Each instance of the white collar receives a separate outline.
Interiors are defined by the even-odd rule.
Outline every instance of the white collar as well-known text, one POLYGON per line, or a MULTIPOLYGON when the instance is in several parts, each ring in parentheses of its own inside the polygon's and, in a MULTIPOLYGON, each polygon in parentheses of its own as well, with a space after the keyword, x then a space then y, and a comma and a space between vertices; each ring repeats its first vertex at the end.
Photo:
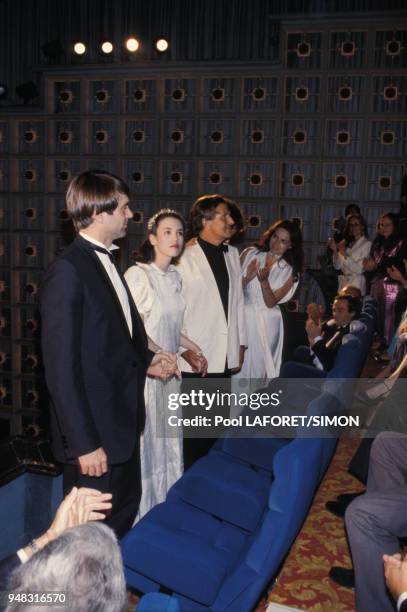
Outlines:
POLYGON ((120 248, 117 244, 112 243, 110 247, 106 247, 106 245, 97 240, 90 236, 86 233, 82 231, 79 232, 79 233, 81 237, 90 242, 104 249, 109 251, 113 251, 118 249, 120 248))

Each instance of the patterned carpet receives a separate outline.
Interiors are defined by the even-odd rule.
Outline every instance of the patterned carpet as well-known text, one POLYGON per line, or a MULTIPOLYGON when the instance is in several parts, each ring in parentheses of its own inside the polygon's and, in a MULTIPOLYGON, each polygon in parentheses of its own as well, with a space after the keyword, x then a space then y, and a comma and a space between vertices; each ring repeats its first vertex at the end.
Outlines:
POLYGON ((338 586, 328 578, 328 572, 332 564, 348 567, 352 567, 345 536, 343 520, 335 517, 325 510, 325 502, 336 497, 339 493, 363 490, 362 484, 347 472, 347 465, 358 445, 359 440, 346 439, 339 442, 335 456, 317 493, 307 519, 288 556, 274 588, 269 593, 268 600, 262 599, 255 612, 264 612, 268 602, 274 602, 313 612, 355 612, 354 591, 338 586))

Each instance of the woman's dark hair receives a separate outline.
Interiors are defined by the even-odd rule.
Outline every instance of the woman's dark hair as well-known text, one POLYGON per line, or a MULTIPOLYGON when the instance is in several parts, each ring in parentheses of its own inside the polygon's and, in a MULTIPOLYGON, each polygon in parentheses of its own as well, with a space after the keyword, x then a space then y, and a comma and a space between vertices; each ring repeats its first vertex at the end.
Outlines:
POLYGON ((363 229, 363 235, 368 238, 368 233, 367 224, 364 218, 359 214, 349 214, 346 218, 345 228, 344 229, 344 235, 345 243, 347 247, 352 245, 355 241, 351 231, 350 226, 351 222, 355 219, 359 222, 363 229))
POLYGON ((270 240, 273 234, 280 228, 284 229, 290 234, 291 247, 286 251, 282 257, 293 269, 293 276, 297 277, 302 272, 304 255, 303 251, 302 234, 299 221, 290 219, 277 220, 274 224, 273 224, 265 231, 260 240, 260 241, 254 245, 261 251, 267 252, 270 248, 270 240))
POLYGON ((376 228, 377 233, 373 241, 371 249, 371 254, 374 252, 380 250, 383 246, 386 250, 388 249, 392 249, 395 244, 397 243, 400 238, 398 231, 398 219, 397 214, 390 212, 380 215, 377 221, 376 228), (385 218, 388 218, 392 223, 394 228, 392 233, 389 237, 385 238, 382 234, 379 233, 379 229, 380 221, 385 218))
POLYGON ((235 244, 240 243, 243 239, 245 231, 245 224, 243 215, 241 209, 234 201, 230 200, 227 203, 229 207, 230 211, 230 216, 232 217, 234 224, 234 234, 230 240, 230 244, 235 244))
POLYGON ((345 209, 345 217, 352 214, 353 216, 354 214, 362 216, 361 213, 360 207, 358 205, 354 203, 351 203, 347 205, 345 209))
MULTIPOLYGON (((154 248, 149 239, 149 234, 157 235, 158 227, 161 221, 167 218, 173 218, 179 220, 181 223, 185 235, 185 221, 181 214, 174 210, 170 209, 161 209, 150 218, 147 225, 147 236, 140 247, 134 258, 134 262, 150 263, 155 260, 155 253, 154 248)), ((179 260, 179 259, 182 254, 183 248, 179 255, 171 260, 171 264, 176 264, 179 260)))

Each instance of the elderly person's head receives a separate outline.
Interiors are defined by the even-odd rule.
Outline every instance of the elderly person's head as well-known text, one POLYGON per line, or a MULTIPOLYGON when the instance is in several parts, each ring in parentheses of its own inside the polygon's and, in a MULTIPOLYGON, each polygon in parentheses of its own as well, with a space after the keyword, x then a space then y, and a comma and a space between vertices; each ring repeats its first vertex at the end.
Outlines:
MULTIPOLYGON (((109 612, 121 612, 126 609, 127 603, 126 590, 121 555, 115 535, 110 528, 102 524, 91 522, 67 530, 41 550, 33 555, 29 561, 18 568, 11 576, 9 587, 12 592, 32 593, 36 592, 47 593, 66 593, 66 602, 62 609, 78 612, 96 612, 102 610, 109 610, 109 612)), ((5 610, 9 612, 20 612, 28 610, 26 603, 14 603, 5 610)), ((42 610, 46 612, 58 608, 57 603, 44 606, 31 604, 29 609, 35 611, 42 610)))

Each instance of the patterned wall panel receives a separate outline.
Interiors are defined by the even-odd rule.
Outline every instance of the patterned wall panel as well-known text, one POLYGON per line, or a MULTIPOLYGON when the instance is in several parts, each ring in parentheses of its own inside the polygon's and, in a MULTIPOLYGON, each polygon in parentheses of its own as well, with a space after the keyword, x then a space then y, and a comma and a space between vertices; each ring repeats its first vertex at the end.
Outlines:
POLYGON ((34 231, 41 230, 45 227, 44 208, 44 198, 23 197, 19 196, 14 200, 13 207, 13 229, 17 231, 34 231))
POLYGON ((45 192, 45 167, 44 160, 31 158, 32 159, 19 159, 17 162, 17 177, 16 175, 17 182, 15 186, 15 190, 23 192, 45 192))
POLYGON ((317 156, 320 154, 323 135, 321 131, 321 125, 319 121, 315 120, 301 119, 297 118, 284 120, 281 137, 281 154, 292 157, 303 156, 317 156))
POLYGON ((242 104, 242 109, 244 112, 249 111, 259 112, 266 111, 272 112, 277 110, 278 100, 278 81, 277 77, 252 77, 243 79, 242 104))
POLYGON ((231 197, 235 195, 236 192, 234 180, 234 167, 232 162, 222 160, 202 161, 199 164, 199 184, 198 193, 221 193, 231 197))
MULTIPOLYGON (((246 156, 272 156, 275 152, 277 140, 276 133, 276 124, 275 120, 258 118, 260 119, 242 119, 240 129, 240 154, 246 156)), ((236 122, 234 124, 236 130, 236 122)))
POLYGON ((83 164, 80 159, 69 159, 63 158, 57 159, 47 158, 47 181, 48 191, 51 192, 66 193, 67 188, 71 179, 80 172, 83 167, 83 164))
POLYGON ((368 146, 368 155, 372 157, 378 157, 387 158, 389 157, 402 159, 406 157, 407 129, 407 121, 372 120, 369 127, 368 146))
POLYGON ((68 114, 79 113, 81 110, 81 82, 78 80, 68 80, 66 81, 60 81, 50 82, 50 87, 48 95, 48 106, 49 112, 56 114, 68 114))
POLYGON ((126 80, 124 84, 125 88, 125 101, 124 110, 128 113, 152 113, 156 111, 157 97, 157 85, 155 79, 136 79, 132 80, 126 80))
POLYGON ((37 154, 42 153, 45 147, 45 125, 43 121, 17 121, 17 152, 20 154, 37 154))
POLYGON ((9 123, 6 121, 0 121, 0 153, 8 153, 10 150, 10 146, 9 123))
POLYGON ((156 189, 155 184, 155 162, 151 160, 147 160, 136 158, 134 159, 127 159, 123 161, 123 166, 122 174, 125 180, 129 185, 132 193, 136 195, 152 195, 156 189))
POLYGON ((42 275, 42 271, 41 271, 27 269, 23 271, 13 271, 12 301, 16 304, 38 304, 39 289, 42 275))
POLYGON ((248 200, 243 199, 239 201, 246 223, 246 231, 245 236, 246 242, 250 244, 258 241, 261 236, 274 221, 279 218, 279 210, 278 205, 274 202, 267 202, 248 200))
POLYGON ((337 163, 333 164, 323 164, 322 173, 322 198, 328 200, 339 200, 347 201, 360 200, 362 191, 361 188, 361 169, 359 164, 337 163))
POLYGON ((114 80, 99 80, 97 81, 90 81, 88 85, 89 90, 86 98, 87 106, 87 113, 98 114, 115 113, 119 109, 120 93, 119 87, 120 83, 114 80))
POLYGON ((160 165, 160 179, 159 183, 160 187, 160 193, 163 194, 177 196, 181 196, 195 193, 193 187, 194 183, 194 166, 192 161, 176 160, 163 160, 160 165))
POLYGON ((61 120, 50 121, 49 148, 49 152, 52 154, 58 154, 77 155, 81 154, 82 136, 81 124, 80 120, 61 119, 61 120))
POLYGON ((403 175, 403 168, 401 165, 379 164, 370 164, 367 169, 367 180, 366 199, 370 201, 385 202, 395 202, 399 199, 401 191, 401 186, 403 175))
POLYGON ((299 76, 295 77, 286 77, 285 82, 285 99, 284 106, 285 112, 300 113, 315 113, 319 111, 320 97, 320 89, 321 85, 319 77, 309 76, 299 76))
POLYGON ((377 68, 385 68, 389 69, 396 68, 405 68, 407 64, 407 29, 401 30, 395 28, 391 30, 378 30, 375 35, 374 63, 377 68))
POLYGON ((163 155, 191 155, 194 151, 196 141, 195 132, 195 125, 194 121, 189 119, 176 118, 174 119, 164 119, 161 124, 161 145, 160 149, 163 155))
POLYGON ((388 76, 377 76, 373 77, 373 94, 372 99, 374 112, 394 114, 407 114, 407 76, 388 76))
POLYGON ((0 195, 0 229, 1 231, 10 229, 11 225, 11 207, 10 202, 9 195, 0 195))
POLYGON ((156 140, 158 136, 156 121, 151 119, 142 119, 138 120, 124 120, 124 138, 122 138, 122 142, 124 142, 124 153, 128 154, 147 155, 154 153, 157 142, 156 140))
POLYGON ((280 215, 284 218, 296 218, 300 220, 301 228, 304 242, 312 242, 315 238, 315 231, 317 226, 319 210, 317 205, 308 203, 304 204, 284 202, 280 207, 280 215))
POLYGON ((331 113, 355 113, 362 111, 362 100, 367 101, 369 100, 366 88, 367 77, 360 75, 347 75, 345 76, 328 76, 327 107, 327 111, 331 113))
POLYGON ((64 236, 70 233, 72 228, 72 224, 69 218, 66 206, 65 196, 55 198, 51 197, 44 203, 47 213, 47 227, 49 231, 57 232, 64 236))
POLYGON ((107 120, 96 121, 92 120, 87 123, 87 140, 86 138, 87 147, 86 152, 89 154, 104 154, 102 155, 117 153, 119 138, 118 127, 115 121, 107 120))
POLYGON ((246 198, 258 197, 271 199, 274 194, 275 188, 275 164, 272 162, 251 161, 253 162, 240 162, 239 167, 239 185, 238 196, 246 198))
POLYGON ((196 79, 183 79, 177 78, 175 79, 165 79, 164 83, 163 110, 167 112, 192 112, 196 110, 197 94, 198 85, 196 79))
POLYGON ((199 126, 199 153, 203 155, 215 156, 222 155, 232 155, 235 150, 235 142, 238 137, 238 127, 235 121, 226 119, 214 119, 201 119, 199 126))
POLYGON ((384 208, 378 205, 372 206, 366 205, 363 209, 363 215, 367 223, 369 235, 369 239, 373 240, 376 235, 377 231, 377 222, 381 214, 385 212, 397 212, 398 207, 391 206, 389 205, 384 208))
POLYGON ((362 121, 353 119, 326 120, 326 128, 324 150, 324 154, 328 157, 332 156, 341 158, 358 157, 362 154, 362 121))
POLYGON ((344 70, 360 68, 365 64, 367 48, 366 44, 367 40, 367 31, 334 31, 330 33, 329 63, 329 67, 344 70))
POLYGON ((225 78, 214 77, 210 78, 204 78, 202 81, 202 86, 201 109, 204 112, 210 112, 235 111, 237 106, 237 97, 239 90, 240 80, 235 78, 225 78))
POLYGON ((35 268, 42 269, 46 263, 44 249, 44 242, 41 235, 30 233, 12 234, 12 265, 16 267, 35 268))
POLYGON ((294 32, 287 34, 286 45, 286 64, 287 68, 294 68, 307 70, 321 68, 322 36, 322 32, 294 32))
POLYGON ((280 164, 280 196, 285 198, 314 199, 319 197, 319 168, 318 164, 299 161, 291 161, 280 164))
POLYGON ((318 237, 319 241, 325 245, 330 237, 332 237, 335 231, 334 226, 334 221, 340 217, 344 215, 345 205, 331 204, 326 203, 321 209, 320 214, 320 218, 318 232, 319 236, 318 237))
POLYGON ((0 192, 7 192, 10 188, 10 165, 9 161, 4 159, 0 159, 0 192))

